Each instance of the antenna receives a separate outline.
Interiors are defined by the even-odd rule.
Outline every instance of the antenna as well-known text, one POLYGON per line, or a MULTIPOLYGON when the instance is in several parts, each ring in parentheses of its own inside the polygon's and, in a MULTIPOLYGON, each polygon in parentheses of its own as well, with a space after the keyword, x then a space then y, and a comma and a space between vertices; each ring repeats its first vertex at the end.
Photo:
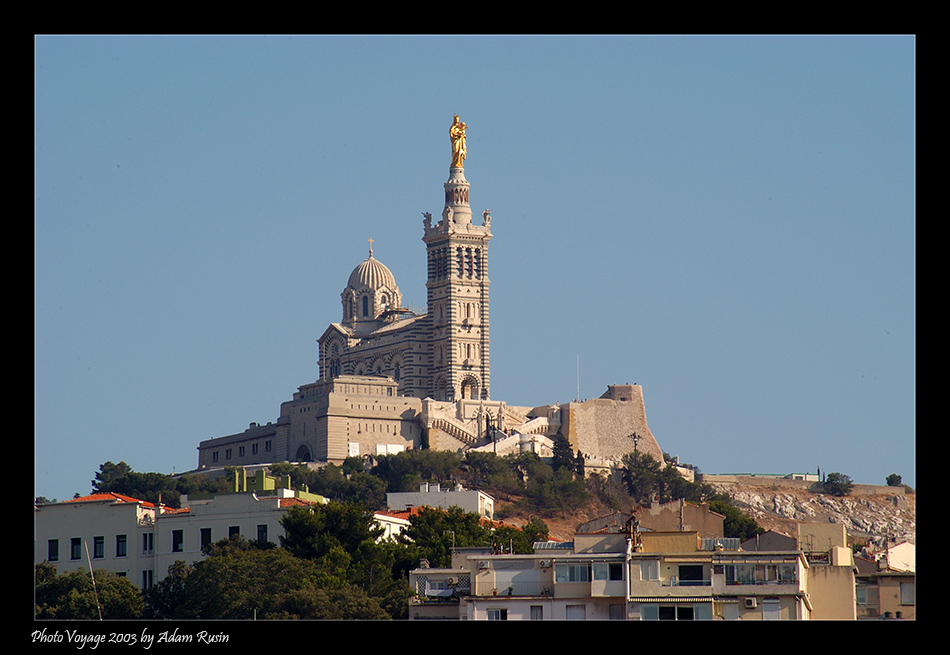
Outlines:
POLYGON ((577 391, 576 394, 576 401, 580 403, 579 384, 579 353, 575 356, 577 357, 576 368, 577 391))
POLYGON ((89 555, 88 544, 84 538, 82 541, 85 551, 92 581, 95 598, 100 622, 102 619, 102 614, 97 591, 93 569, 89 555))

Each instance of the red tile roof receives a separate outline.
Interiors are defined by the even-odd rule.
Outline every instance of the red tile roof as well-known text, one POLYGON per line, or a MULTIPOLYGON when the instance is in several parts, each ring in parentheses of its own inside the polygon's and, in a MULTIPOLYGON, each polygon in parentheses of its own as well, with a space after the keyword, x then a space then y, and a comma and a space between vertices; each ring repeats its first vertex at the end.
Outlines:
POLYGON ((99 493, 94 493, 86 496, 70 499, 62 502, 79 502, 110 501, 125 503, 132 503, 141 504, 146 507, 154 507, 153 503, 113 492, 103 492, 99 493))

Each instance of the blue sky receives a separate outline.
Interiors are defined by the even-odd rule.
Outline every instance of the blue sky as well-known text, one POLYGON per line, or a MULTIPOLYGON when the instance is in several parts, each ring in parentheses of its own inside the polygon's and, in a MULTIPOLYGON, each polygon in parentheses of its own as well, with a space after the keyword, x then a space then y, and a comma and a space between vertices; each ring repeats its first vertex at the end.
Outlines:
POLYGON ((100 463, 125 460, 136 471, 181 472, 196 467, 198 442, 278 418, 279 404, 318 375, 316 338, 341 315, 340 292, 373 238, 374 255, 393 271, 407 306, 425 308, 425 275, 422 212, 440 213, 450 154, 448 128, 455 112, 469 125, 466 170, 474 213, 492 208, 491 278, 492 398, 522 406, 598 397, 612 383, 642 384, 648 422, 662 449, 707 472, 844 472, 857 482, 882 484, 890 472, 915 485, 915 39, 905 36, 278 36, 39 36, 35 47, 35 494, 60 499, 87 492, 100 463))

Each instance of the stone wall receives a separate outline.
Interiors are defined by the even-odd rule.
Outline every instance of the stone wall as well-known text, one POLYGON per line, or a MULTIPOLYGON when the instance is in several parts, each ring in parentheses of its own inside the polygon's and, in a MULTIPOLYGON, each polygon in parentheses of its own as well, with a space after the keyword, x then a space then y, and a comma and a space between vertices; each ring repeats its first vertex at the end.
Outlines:
MULTIPOLYGON (((822 487, 820 482, 796 479, 791 479, 779 476, 746 474, 699 474, 696 482, 714 484, 732 484, 793 489, 822 493, 822 487)), ((848 496, 876 495, 901 496, 905 494, 904 486, 871 485, 865 484, 854 484, 848 496)))
POLYGON ((614 385, 601 398, 579 402, 573 402, 561 407, 561 419, 562 431, 576 451, 605 458, 619 458, 635 450, 650 455, 659 462, 663 462, 663 453, 647 425, 642 390, 639 385, 614 385), (639 441, 634 441, 633 434, 639 435, 639 441))

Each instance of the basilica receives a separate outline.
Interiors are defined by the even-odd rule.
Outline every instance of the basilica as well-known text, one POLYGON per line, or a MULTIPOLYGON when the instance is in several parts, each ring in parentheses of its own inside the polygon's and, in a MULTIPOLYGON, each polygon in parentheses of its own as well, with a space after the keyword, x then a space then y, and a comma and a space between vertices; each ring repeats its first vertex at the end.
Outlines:
POLYGON ((641 386, 616 384, 595 400, 521 408, 490 398, 490 382, 488 245, 491 238, 491 210, 482 211, 476 224, 469 202, 470 185, 465 176, 467 125, 455 116, 449 130, 451 159, 441 215, 436 218, 424 211, 422 223, 427 265, 427 312, 421 315, 402 306, 402 296, 393 274, 373 253, 371 239, 368 256, 351 271, 341 294, 341 320, 330 324, 319 338, 319 378, 298 388, 292 399, 282 403, 277 421, 251 425, 239 433, 203 441, 198 445, 200 469, 286 461, 339 463, 348 457, 376 457, 411 449, 428 448, 461 452, 472 449, 504 454, 530 452, 549 457, 553 438, 560 432, 587 457, 607 462, 633 450, 650 453, 661 462, 662 454, 646 423, 641 386))

